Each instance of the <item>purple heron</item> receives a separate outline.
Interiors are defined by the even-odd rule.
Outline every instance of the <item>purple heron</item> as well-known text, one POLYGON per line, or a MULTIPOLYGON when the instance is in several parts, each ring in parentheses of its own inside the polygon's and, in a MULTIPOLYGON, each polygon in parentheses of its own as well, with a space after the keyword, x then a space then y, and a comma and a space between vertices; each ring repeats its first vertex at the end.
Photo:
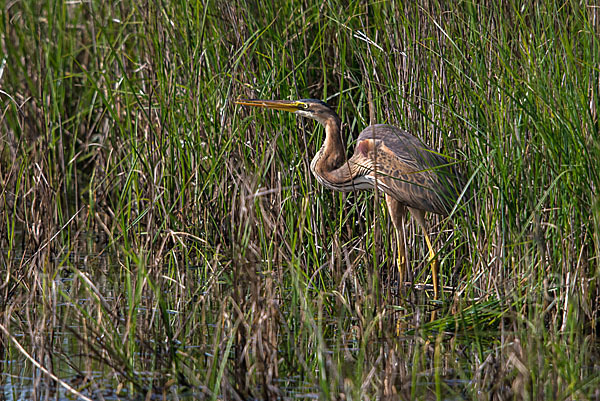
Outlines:
POLYGON ((333 190, 344 192, 377 188, 384 192, 388 209, 397 234, 399 282, 404 282, 406 260, 404 224, 408 210, 417 221, 423 230, 429 251, 429 259, 432 266, 432 276, 435 300, 438 298, 438 265, 435 252, 429 237, 424 214, 430 212, 446 216, 450 213, 458 198, 461 188, 460 180, 454 169, 447 159, 430 149, 414 136, 405 131, 390 125, 380 124, 369 126, 360 133, 353 156, 347 159, 341 137, 341 120, 336 112, 323 101, 312 99, 304 99, 296 101, 276 100, 247 100, 239 99, 236 104, 286 111, 315 120, 325 127, 325 139, 324 143, 311 162, 311 171, 320 183, 333 190))

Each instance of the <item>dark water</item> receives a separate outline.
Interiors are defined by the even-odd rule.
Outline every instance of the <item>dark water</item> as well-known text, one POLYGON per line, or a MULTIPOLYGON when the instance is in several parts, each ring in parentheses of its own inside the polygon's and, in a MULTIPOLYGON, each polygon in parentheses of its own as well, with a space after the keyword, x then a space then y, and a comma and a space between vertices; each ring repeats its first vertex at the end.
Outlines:
MULTIPOLYGON (((10 318, 8 329, 13 339, 3 336, 0 346, 0 401, 37 399, 68 400, 80 398, 67 388, 72 387, 81 396, 93 399, 116 400, 126 399, 179 400, 210 399, 210 391, 200 385, 185 387, 172 383, 164 388, 156 388, 158 370, 151 372, 134 369, 135 381, 143 388, 118 384, 132 381, 122 377, 118 366, 111 366, 109 361, 118 360, 96 352, 86 342, 105 339, 91 337, 86 323, 112 315, 106 312, 100 313, 97 309, 104 304, 108 310, 117 304, 124 310, 124 295, 127 289, 121 267, 111 267, 106 257, 95 254, 81 255, 69 254, 51 259, 54 264, 50 274, 35 266, 23 280, 36 287, 24 292, 24 285, 17 287, 7 305, 10 318), (56 380, 47 372, 35 366, 32 359, 61 379, 56 380), (84 285, 80 275, 85 275, 97 292, 84 285), (81 341, 81 333, 86 333, 86 341, 81 341), (101 294, 102 302, 96 299, 95 294, 101 294)), ((311 381, 296 373, 286 374, 282 369, 273 382, 280 399, 309 400, 324 398, 321 389, 311 381)), ((359 342, 349 333, 342 335, 343 342, 337 334, 325 339, 327 346, 326 354, 334 360, 343 360, 342 355, 350 355, 353 361, 360 351, 359 342)), ((178 350, 199 360, 199 354, 209 366, 214 357, 211 336, 189 338, 190 345, 178 344, 178 350)), ((462 388, 469 386, 469 381, 451 373, 441 380, 447 388, 454 388, 459 395, 462 388)), ((136 313, 141 317, 156 318, 160 312, 149 300, 146 306, 136 306, 136 313)), ((433 387, 433 371, 423 371, 416 386, 433 387)), ((216 331, 215 318, 219 313, 217 302, 204 332, 209 333, 216 331)), ((332 318, 323 325, 324 332, 338 333, 338 322, 332 318)), ((118 331, 127 325, 122 312, 114 317, 118 331)), ((355 361, 339 367, 339 372, 349 371, 349 377, 357 367, 355 361)), ((375 338, 371 348, 377 350, 390 345, 375 338)), ((256 399, 267 398, 260 387, 250 391, 256 399)), ((151 350, 155 340, 152 333, 146 333, 147 337, 138 339, 147 342, 151 350)), ((413 334, 407 332, 406 337, 400 336, 393 340, 400 343, 413 339, 413 334)), ((168 310, 168 314, 177 319, 180 312, 168 310)), ((213 295, 205 293, 196 293, 194 297, 213 295)), ((281 339, 280 343, 284 344, 294 340, 281 339)), ((149 355, 137 355, 142 361, 149 355)), ((286 331, 282 329, 277 336, 285 335, 286 331)), ((371 366, 365 365, 366 375, 371 366)), ((410 362, 405 362, 405 366, 411 367, 410 362)), ((146 299, 142 294, 142 305, 146 299)), ((465 359, 465 365, 471 362, 465 359)))

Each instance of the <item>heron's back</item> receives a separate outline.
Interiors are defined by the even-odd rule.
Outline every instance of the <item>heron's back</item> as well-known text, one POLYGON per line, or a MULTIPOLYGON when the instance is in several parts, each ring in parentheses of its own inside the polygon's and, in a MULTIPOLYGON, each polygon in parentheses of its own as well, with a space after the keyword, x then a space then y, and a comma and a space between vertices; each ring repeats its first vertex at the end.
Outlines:
POLYGON ((363 170, 363 175, 374 181, 375 177, 382 190, 406 206, 439 214, 448 215, 457 200, 461 185, 457 172, 447 159, 423 144, 419 139, 405 131, 391 125, 379 124, 368 127, 359 134, 356 151, 350 161, 366 164, 363 170))

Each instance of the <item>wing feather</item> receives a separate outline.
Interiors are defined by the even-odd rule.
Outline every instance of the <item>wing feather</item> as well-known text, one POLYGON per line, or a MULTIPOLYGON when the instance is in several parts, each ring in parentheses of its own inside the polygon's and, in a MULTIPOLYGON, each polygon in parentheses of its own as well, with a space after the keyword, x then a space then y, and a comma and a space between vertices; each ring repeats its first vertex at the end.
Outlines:
POLYGON ((368 127, 359 135, 356 151, 349 161, 355 181, 358 176, 369 177, 369 181, 376 181, 383 191, 405 205, 414 208, 444 215, 448 214, 456 201, 459 191, 459 180, 455 170, 446 159, 423 144, 419 139, 396 127, 381 124, 368 127))

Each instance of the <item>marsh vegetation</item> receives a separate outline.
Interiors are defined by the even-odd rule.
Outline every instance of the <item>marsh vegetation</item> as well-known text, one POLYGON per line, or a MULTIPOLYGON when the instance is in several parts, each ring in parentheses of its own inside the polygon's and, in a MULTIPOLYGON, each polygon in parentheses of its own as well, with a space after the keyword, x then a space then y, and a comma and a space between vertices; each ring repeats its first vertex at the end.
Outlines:
POLYGON ((90 398, 319 399, 524 399, 565 400, 600 399, 599 339, 600 153, 598 110, 600 103, 600 7, 584 1, 383 2, 145 2, 20 1, 2 2, 0 47, 0 303, 1 398, 15 399, 22 394, 39 399, 77 395, 90 398), (389 123, 406 129, 456 163, 468 183, 469 193, 449 219, 430 218, 441 267, 442 297, 433 303, 427 245, 414 222, 407 226, 411 278, 407 283, 398 283, 393 229, 381 193, 336 193, 321 187, 310 174, 309 161, 323 141, 323 129, 286 113, 245 111, 232 103, 239 97, 273 99, 319 98, 334 106, 341 116, 348 150, 361 130, 371 123, 389 123))

